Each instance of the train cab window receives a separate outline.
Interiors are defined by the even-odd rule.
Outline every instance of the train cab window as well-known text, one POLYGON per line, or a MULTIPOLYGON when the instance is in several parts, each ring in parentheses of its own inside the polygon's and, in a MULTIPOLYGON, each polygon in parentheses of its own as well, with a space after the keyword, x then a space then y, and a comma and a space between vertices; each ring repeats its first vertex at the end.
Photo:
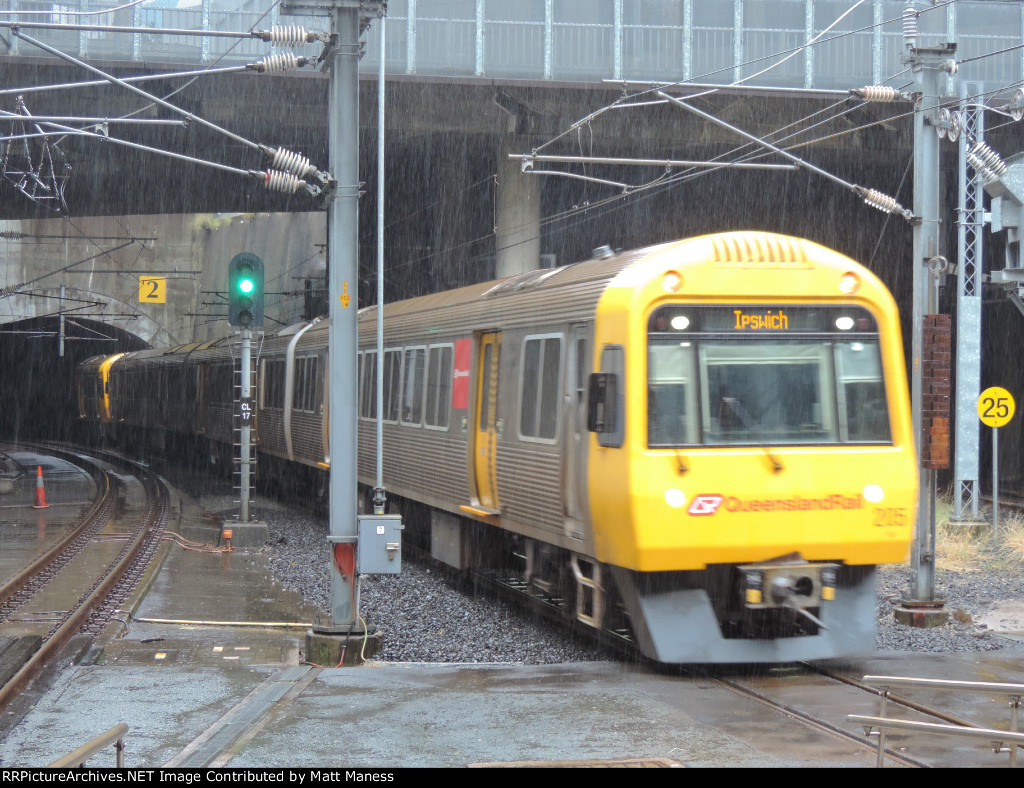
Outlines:
POLYGON ((892 442, 877 325, 867 309, 850 306, 760 305, 715 306, 675 305, 657 310, 648 323, 648 441, 649 447, 697 445, 800 445, 892 442))
POLYGON ((879 349, 877 341, 864 340, 836 344, 837 398, 840 420, 841 439, 853 442, 890 442, 891 438, 885 392, 883 383, 879 349))
POLYGON ((431 346, 428 351, 426 382, 426 404, 424 422, 428 428, 447 429, 449 425, 452 382, 453 345, 431 346))
POLYGON ((423 423, 423 405, 424 389, 425 347, 406 348, 404 352, 404 361, 402 369, 401 387, 401 424, 417 427, 423 423))
POLYGON ((696 412, 696 387, 694 383, 694 366, 695 356, 693 342, 677 340, 673 341, 651 342, 648 348, 648 445, 653 446, 670 446, 694 442, 697 433, 696 412))
POLYGON ((544 335, 533 337, 527 337, 524 341, 522 356, 522 377, 520 391, 519 432, 522 439, 533 440, 554 441, 557 436, 558 407, 559 403, 562 340, 560 335, 544 335))
POLYGON ((703 392, 705 442, 717 444, 761 442, 784 443, 835 442, 838 438, 833 410, 830 404, 834 398, 829 359, 830 349, 822 344, 795 344, 766 342, 733 344, 708 341, 702 344, 700 351, 701 366, 705 371, 703 392))

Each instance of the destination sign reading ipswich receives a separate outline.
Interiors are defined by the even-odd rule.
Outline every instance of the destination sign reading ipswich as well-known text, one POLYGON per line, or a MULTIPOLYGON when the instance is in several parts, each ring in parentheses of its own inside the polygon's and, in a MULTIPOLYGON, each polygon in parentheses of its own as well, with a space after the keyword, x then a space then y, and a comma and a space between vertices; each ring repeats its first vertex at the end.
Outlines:
POLYGON ((648 330, 657 333, 770 333, 877 333, 877 324, 869 312, 861 307, 782 305, 737 305, 725 306, 671 305, 660 308, 652 315, 648 330))
POLYGON ((735 325, 732 327, 736 330, 789 330, 789 316, 781 309, 776 312, 770 310, 763 313, 752 313, 736 308, 733 312, 735 316, 735 325))

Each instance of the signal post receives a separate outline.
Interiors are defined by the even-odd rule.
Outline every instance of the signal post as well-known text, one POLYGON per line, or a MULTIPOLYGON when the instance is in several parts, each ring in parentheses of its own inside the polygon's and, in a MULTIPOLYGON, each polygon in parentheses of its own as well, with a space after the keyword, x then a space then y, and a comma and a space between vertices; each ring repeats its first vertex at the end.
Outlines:
POLYGON ((236 415, 240 424, 239 453, 239 514, 237 523, 222 528, 222 540, 236 547, 258 547, 264 544, 270 534, 265 522, 253 521, 250 517, 252 426, 253 405, 251 387, 252 372, 251 363, 252 327, 262 327, 264 320, 264 264, 260 258, 250 253, 240 253, 229 262, 228 300, 229 304, 229 325, 240 328, 240 376, 236 415))

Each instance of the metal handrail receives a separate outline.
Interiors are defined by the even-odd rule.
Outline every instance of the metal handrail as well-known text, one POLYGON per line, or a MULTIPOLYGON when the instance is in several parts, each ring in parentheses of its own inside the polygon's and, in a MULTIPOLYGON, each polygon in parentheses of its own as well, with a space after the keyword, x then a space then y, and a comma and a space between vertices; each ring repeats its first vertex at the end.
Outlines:
POLYGON ((946 680, 906 677, 866 675, 861 679, 864 683, 878 687, 881 691, 879 716, 847 714, 847 722, 863 724, 868 735, 877 727, 879 736, 878 743, 877 768, 882 768, 884 764, 886 729, 914 730, 921 732, 949 735, 992 741, 995 753, 1008 752, 1010 756, 1010 768, 1016 767, 1017 745, 1024 745, 1024 733, 1017 732, 1018 716, 1021 699, 1024 695, 1024 684, 946 680), (894 719, 885 716, 890 689, 895 687, 905 689, 925 689, 980 693, 1008 697, 1011 710, 1010 731, 987 728, 894 719), (1010 744, 1009 748, 1004 748, 1003 744, 1010 744))
POLYGON ((104 733, 78 748, 71 753, 50 764, 47 768, 78 768, 83 766, 87 760, 110 744, 115 742, 116 754, 116 768, 124 768, 124 746, 123 739, 129 728, 127 724, 121 723, 104 733))

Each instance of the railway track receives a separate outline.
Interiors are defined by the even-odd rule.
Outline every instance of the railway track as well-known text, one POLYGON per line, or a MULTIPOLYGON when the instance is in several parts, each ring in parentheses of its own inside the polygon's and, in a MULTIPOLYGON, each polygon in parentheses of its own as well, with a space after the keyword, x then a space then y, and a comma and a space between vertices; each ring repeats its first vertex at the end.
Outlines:
POLYGON ((168 510, 169 492, 160 478, 146 468, 109 452, 94 452, 92 456, 53 445, 38 445, 27 448, 57 457, 85 469, 96 483, 97 494, 91 507, 66 529, 66 533, 15 576, 0 586, 0 635, 15 634, 23 638, 38 638, 38 645, 24 663, 0 688, 0 709, 7 707, 76 635, 96 636, 114 617, 118 608, 141 577, 160 542, 168 510), (61 600, 60 610, 31 611, 32 604, 40 598, 61 600), (138 498, 141 491, 142 505, 125 505, 128 498, 138 498))
MULTIPOLYGON (((855 747, 873 756, 877 753, 877 739, 855 733, 846 722, 837 723, 814 711, 807 710, 773 697, 768 689, 755 686, 751 680, 741 680, 718 677, 706 677, 710 682, 735 694, 763 705, 789 719, 855 747)), ((887 763, 905 767, 926 768, 932 765, 887 747, 884 756, 887 763)), ((828 681, 849 686, 856 685, 852 679, 829 674, 812 665, 804 665, 806 669, 828 681)), ((917 710, 939 716, 943 713, 936 710, 927 711, 921 706, 917 710)), ((871 694, 878 692, 860 684, 860 689, 871 694)), ((845 709, 837 709, 842 710, 845 717, 845 709)))
MULTIPOLYGON (((770 677, 727 678, 720 676, 704 676, 706 680, 744 698, 756 701, 781 715, 846 743, 851 744, 876 757, 878 749, 877 731, 868 736, 859 734, 845 719, 847 714, 862 710, 870 714, 877 714, 877 709, 868 707, 865 700, 875 701, 882 696, 883 691, 860 680, 814 663, 801 663, 787 676, 778 673, 770 677)), ((915 719, 972 728, 983 727, 977 723, 952 714, 942 709, 915 701, 891 692, 887 695, 887 704, 913 713, 915 719)), ((956 762, 937 764, 899 749, 886 747, 882 756, 886 765, 920 768, 939 766, 968 765, 956 762)))

